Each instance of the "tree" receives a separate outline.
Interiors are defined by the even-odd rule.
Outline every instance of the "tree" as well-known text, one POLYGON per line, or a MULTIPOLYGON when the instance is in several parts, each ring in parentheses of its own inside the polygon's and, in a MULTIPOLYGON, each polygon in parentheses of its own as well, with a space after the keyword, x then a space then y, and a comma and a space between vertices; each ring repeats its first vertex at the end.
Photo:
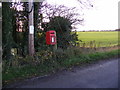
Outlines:
POLYGON ((87 8, 90 9, 88 8, 93 7, 93 2, 95 1, 91 0, 75 0, 79 2, 77 3, 79 3, 81 8, 84 9, 82 8, 87 8))
POLYGON ((35 39, 34 37, 35 41, 35 51, 39 51, 39 49, 43 48, 45 44, 45 37, 44 39, 45 33, 43 32, 42 31, 39 27, 40 22, 41 23, 40 19, 41 21, 40 15, 40 11, 39 11, 41 7, 42 2, 34 2, 34 20, 35 34, 35 39))
MULTIPOLYGON (((28 23, 28 16, 30 12, 29 10, 28 12, 28 2, 14 2, 16 3, 9 2, 9 5, 5 3, 3 3, 3 12, 4 10, 3 15, 4 16, 3 19, 4 19, 3 24, 3 33, 4 36, 2 37, 3 39, 3 57, 8 57, 7 53, 8 54, 11 55, 11 49, 13 48, 17 48, 18 54, 24 56, 28 53, 27 46, 28 48, 28 34, 29 30, 28 23), (23 7, 23 10, 17 10, 17 7, 19 6, 23 7), (11 40, 8 38, 9 36, 4 34, 8 34, 9 32, 10 34, 9 33, 11 40), (23 29, 22 30, 20 33, 19 28, 23 29), (6 51, 9 46, 9 52, 6 51), (23 25, 20 25, 20 23, 21 21, 23 25), (9 42, 13 43, 10 45, 9 45, 10 43, 9 42), (6 47, 5 44, 8 44, 6 47), (9 23, 11 24, 8 24, 9 23)), ((39 16, 39 12, 40 4, 39 2, 34 2, 34 18, 35 34, 35 42, 36 42, 38 37, 37 37, 36 33, 40 30, 38 30, 39 19, 38 21, 39 16)), ((31 10, 33 10, 32 8, 31 10)))
MULTIPOLYGON (((73 25, 80 24, 82 23, 84 19, 77 13, 76 14, 76 9, 75 7, 71 8, 66 7, 63 5, 51 5, 46 3, 42 3, 34 2, 34 14, 35 34, 35 46, 37 50, 37 47, 44 46, 46 47, 45 42, 45 32, 51 28, 58 30, 62 30, 60 28, 62 28, 63 36, 64 36, 67 34, 68 34, 69 40, 67 40, 65 41, 66 45, 69 45, 71 43, 73 43, 73 40, 77 39, 77 35, 74 33, 75 34, 70 34, 72 33, 71 30, 73 25), (49 19, 47 20, 51 22, 43 22, 47 24, 44 24, 44 30, 38 27, 42 22, 42 18, 45 19, 49 19), (54 19, 56 23, 54 23, 56 26, 59 26, 59 29, 58 27, 52 27, 54 26, 54 25, 50 23, 54 21, 54 19), (66 25, 61 25, 63 24, 68 24, 66 25), (57 24, 57 22, 58 22, 60 23, 57 24), (49 26, 53 26, 51 27, 49 26), (74 36, 74 39, 73 38, 74 36), (70 40, 72 41, 69 41, 70 40)), ((2 20, 3 25, 2 38, 3 57, 7 57, 11 56, 11 48, 15 47, 19 48, 23 53, 25 50, 25 46, 27 49, 28 28, 30 28, 26 25, 28 25, 28 16, 29 12, 28 9, 28 5, 27 1, 26 3, 19 2, 18 4, 16 3, 12 3, 8 2, 9 3, 3 2, 2 10, 3 16, 2 20), (25 31, 21 33, 20 32, 18 36, 18 32, 16 32, 16 30, 18 27, 16 23, 20 21, 24 22, 23 28, 25 31), (24 10, 22 11, 17 11, 16 9, 17 5, 20 5, 21 4, 24 8, 24 10), (14 6, 12 10, 10 6, 13 4, 15 4, 15 6, 13 5, 14 6)), ((61 48, 66 48, 67 46, 63 47, 61 48)), ((62 46, 57 45, 60 47, 62 46)), ((62 38, 64 39, 66 37, 62 38)), ((59 32, 61 31, 56 31, 59 32)))
POLYGON ((26 1, 25 3, 21 2, 17 2, 19 3, 12 3, 12 7, 11 8, 13 12, 14 12, 12 22, 13 20, 12 26, 13 24, 13 38, 16 44, 15 48, 17 48, 17 54, 19 54, 21 56, 25 56, 27 54, 27 50, 28 44, 27 45, 28 41, 28 12, 25 11, 27 8, 28 7, 26 1), (22 7, 22 9, 17 9, 18 6, 22 7))
POLYGON ((12 10, 10 8, 10 3, 8 2, 3 2, 2 9, 2 42, 3 54, 3 58, 10 58, 11 56, 11 49, 15 44, 15 43, 12 36, 13 28, 12 22, 13 14, 12 10))
MULTIPOLYGON (((55 30, 57 34, 57 39, 58 47, 61 48, 65 49, 69 46, 72 45, 76 45, 76 43, 77 39, 78 41, 76 32, 72 32, 73 26, 75 26, 77 24, 82 24, 82 23, 84 19, 80 17, 80 14, 76 13, 76 9, 75 7, 71 8, 69 8, 63 5, 52 5, 45 3, 43 4, 42 5, 41 12, 45 14, 43 14, 45 20, 46 19, 50 22, 45 23, 47 22, 43 22, 42 26, 44 27, 44 31, 42 32, 45 32, 49 30, 55 30)), ((44 35, 43 35, 44 37, 46 36, 44 35)))
POLYGON ((43 12, 44 18, 44 19, 48 19, 46 20, 50 21, 50 19, 56 16, 59 16, 69 19, 71 23, 75 25, 78 24, 82 24, 83 20, 84 20, 82 16, 81 17, 82 13, 80 14, 79 15, 76 11, 78 10, 74 7, 73 8, 69 8, 63 5, 52 5, 45 3, 43 3, 41 7, 42 7, 41 10, 42 14, 43 12))
POLYGON ((4 14, 2 16, 3 22, 2 21, 3 25, 2 30, 3 28, 2 35, 2 40, 3 54, 3 58, 6 58, 4 57, 9 58, 11 55, 12 57, 11 53, 11 49, 13 48, 17 48, 18 52, 19 55, 23 55, 27 53, 24 52, 26 52, 25 48, 27 47, 28 29, 27 22, 28 24, 27 19, 27 17, 28 13, 24 11, 21 11, 17 10, 17 6, 19 5, 23 5, 21 6, 25 7, 26 3, 17 3, 7 2, 3 2, 2 13, 4 14), (19 22, 25 23, 24 24, 23 26, 20 26, 19 22), (22 28, 22 32, 19 32, 19 28, 21 27, 22 28))
POLYGON ((72 28, 72 22, 68 19, 64 17, 58 16, 53 17, 55 18, 51 18, 50 22, 48 24, 48 29, 46 30, 55 30, 56 31, 57 39, 57 43, 58 47, 64 49, 68 49, 66 48, 70 46, 73 45, 71 46, 75 45, 77 40, 78 40, 77 37, 76 33, 71 32, 72 28))

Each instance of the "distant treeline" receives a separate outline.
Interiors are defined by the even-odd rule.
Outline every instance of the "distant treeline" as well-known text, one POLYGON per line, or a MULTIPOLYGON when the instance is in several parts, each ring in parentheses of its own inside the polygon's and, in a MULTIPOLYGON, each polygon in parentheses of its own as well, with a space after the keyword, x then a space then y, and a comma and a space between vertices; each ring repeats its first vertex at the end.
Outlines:
POLYGON ((116 29, 115 31, 120 31, 120 29, 116 29))

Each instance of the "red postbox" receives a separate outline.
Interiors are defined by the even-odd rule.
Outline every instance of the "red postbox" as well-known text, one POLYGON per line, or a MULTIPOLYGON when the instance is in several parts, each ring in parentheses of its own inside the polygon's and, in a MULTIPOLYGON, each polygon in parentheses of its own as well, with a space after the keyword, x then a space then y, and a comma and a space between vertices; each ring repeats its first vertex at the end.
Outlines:
POLYGON ((51 31, 47 31, 46 34, 46 44, 49 45, 55 45, 56 43, 56 32, 53 30, 49 30, 51 31))

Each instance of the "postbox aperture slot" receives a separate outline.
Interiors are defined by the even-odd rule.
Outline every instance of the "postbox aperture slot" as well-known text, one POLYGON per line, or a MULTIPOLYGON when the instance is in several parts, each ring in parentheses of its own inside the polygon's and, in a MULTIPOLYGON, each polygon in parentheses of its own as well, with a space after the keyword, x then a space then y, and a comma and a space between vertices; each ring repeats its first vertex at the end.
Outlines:
POLYGON ((54 34, 54 32, 49 33, 52 34, 54 34))

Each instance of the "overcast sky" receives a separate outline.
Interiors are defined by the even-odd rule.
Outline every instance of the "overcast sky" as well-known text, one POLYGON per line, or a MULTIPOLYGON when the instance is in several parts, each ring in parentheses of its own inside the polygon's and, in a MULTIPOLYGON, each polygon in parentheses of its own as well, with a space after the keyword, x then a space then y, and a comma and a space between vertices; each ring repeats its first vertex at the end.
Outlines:
MULTIPOLYGON (((120 1, 120 0, 89 0, 94 2, 91 3, 93 4, 93 8, 81 10, 84 12, 84 26, 77 25, 79 26, 77 26, 78 30, 77 28, 78 32, 80 30, 113 30, 118 28, 118 1, 120 1)), ((78 0, 46 0, 48 3, 53 4, 64 5, 68 7, 76 7, 78 9, 78 13, 81 13, 80 6, 80 4, 76 1, 78 0)))
MULTIPOLYGON (((93 2, 93 8, 87 9, 85 9, 83 10, 84 14, 84 26, 79 26, 81 25, 76 26, 79 28, 76 30, 113 30, 118 28, 118 1, 120 1, 120 0, 92 0, 93 2)), ((53 4, 58 4, 58 5, 62 4, 69 7, 76 7, 80 10, 79 6, 80 4, 75 0, 47 0, 48 3, 53 4)), ((80 14, 80 11, 79 12, 80 14)))

